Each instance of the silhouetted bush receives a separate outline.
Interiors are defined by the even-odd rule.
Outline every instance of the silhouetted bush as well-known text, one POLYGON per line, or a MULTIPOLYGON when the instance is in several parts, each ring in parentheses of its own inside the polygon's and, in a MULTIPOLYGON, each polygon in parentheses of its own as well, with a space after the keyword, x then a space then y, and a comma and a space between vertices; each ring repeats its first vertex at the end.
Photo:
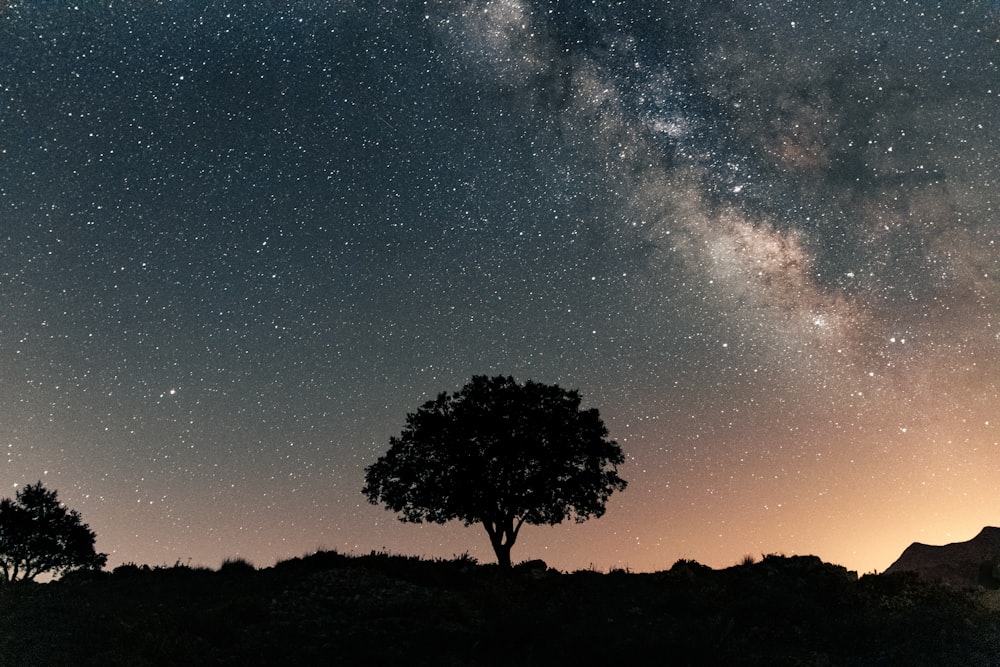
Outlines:
POLYGON ((335 551, 317 551, 315 553, 278 562, 274 567, 275 570, 284 571, 313 571, 333 568, 345 565, 351 558, 335 551))
POLYGON ((112 571, 113 576, 118 577, 125 577, 136 576, 141 574, 150 572, 151 568, 146 564, 139 566, 133 562, 129 562, 118 566, 112 571))
POLYGON ((514 566, 514 571, 534 575, 543 574, 547 572, 549 568, 545 561, 540 559, 523 561, 514 566))
POLYGON ((710 567, 702 564, 695 560, 683 559, 679 559, 674 563, 669 571, 675 574, 680 574, 691 578, 714 571, 710 567))
POLYGON ((252 573, 256 571, 255 566, 244 558, 237 557, 235 558, 226 558, 221 564, 218 572, 231 575, 240 575, 252 573))

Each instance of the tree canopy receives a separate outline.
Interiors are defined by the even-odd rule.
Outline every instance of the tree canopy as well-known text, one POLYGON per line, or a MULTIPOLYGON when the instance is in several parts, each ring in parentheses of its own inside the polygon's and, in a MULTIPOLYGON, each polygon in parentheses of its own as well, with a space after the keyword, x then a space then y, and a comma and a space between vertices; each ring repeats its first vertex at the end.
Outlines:
POLYGON ((372 504, 384 503, 387 509, 401 514, 401 521, 444 523, 451 520, 484 524, 500 566, 510 567, 510 551, 523 524, 555 525, 570 517, 578 522, 603 515, 610 495, 627 487, 616 471, 625 458, 618 444, 610 439, 596 408, 582 409, 579 392, 531 381, 521 384, 508 376, 476 376, 456 394, 443 393, 406 416, 406 424, 400 436, 391 438, 389 451, 366 469, 366 484, 362 491, 372 504))
POLYGON ((80 514, 63 506, 58 500, 56 491, 46 490, 40 481, 18 489, 15 499, 7 498, 0 501, 0 568, 6 581, 32 580, 39 575, 47 573, 58 576, 74 570, 101 569, 106 563, 107 555, 95 552, 96 535, 82 520, 80 514))

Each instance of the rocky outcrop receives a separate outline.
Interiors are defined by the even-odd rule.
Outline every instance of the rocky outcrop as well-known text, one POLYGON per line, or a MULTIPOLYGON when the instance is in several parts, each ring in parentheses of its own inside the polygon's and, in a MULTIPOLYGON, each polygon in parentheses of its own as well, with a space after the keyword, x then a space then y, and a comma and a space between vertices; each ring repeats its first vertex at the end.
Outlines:
POLYGON ((1000 527, 985 527, 977 536, 968 541, 939 546, 916 543, 911 544, 893 564, 887 569, 886 573, 909 571, 916 572, 926 579, 957 585, 978 585, 996 588, 1000 583, 997 567, 1000 562, 1000 527))

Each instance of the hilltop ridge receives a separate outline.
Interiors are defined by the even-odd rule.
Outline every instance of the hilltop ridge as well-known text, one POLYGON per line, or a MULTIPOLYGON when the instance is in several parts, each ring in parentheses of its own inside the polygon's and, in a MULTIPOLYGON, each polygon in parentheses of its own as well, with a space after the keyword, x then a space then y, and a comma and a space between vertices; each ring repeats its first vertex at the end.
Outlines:
POLYGON ((943 545, 931 545, 915 542, 906 548, 897 560, 885 572, 890 574, 903 571, 915 572, 927 579, 955 585, 982 585, 995 589, 1000 583, 1000 579, 996 578, 998 564, 1000 564, 1000 527, 986 526, 971 540, 943 545))

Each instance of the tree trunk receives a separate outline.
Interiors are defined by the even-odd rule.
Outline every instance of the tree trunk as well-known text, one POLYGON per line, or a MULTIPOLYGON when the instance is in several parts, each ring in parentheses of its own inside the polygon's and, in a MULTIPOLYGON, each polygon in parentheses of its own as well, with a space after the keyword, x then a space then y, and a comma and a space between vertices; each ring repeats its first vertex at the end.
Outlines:
POLYGON ((483 521, 484 526, 488 534, 497 559, 498 566, 503 570, 511 570, 511 550, 517 536, 517 531, 520 527, 520 522, 514 527, 513 520, 504 520, 502 521, 483 521))
POLYGON ((494 544, 494 550, 497 557, 498 566, 499 566, 501 570, 510 570, 512 566, 511 559, 511 549, 512 545, 508 544, 494 544))

